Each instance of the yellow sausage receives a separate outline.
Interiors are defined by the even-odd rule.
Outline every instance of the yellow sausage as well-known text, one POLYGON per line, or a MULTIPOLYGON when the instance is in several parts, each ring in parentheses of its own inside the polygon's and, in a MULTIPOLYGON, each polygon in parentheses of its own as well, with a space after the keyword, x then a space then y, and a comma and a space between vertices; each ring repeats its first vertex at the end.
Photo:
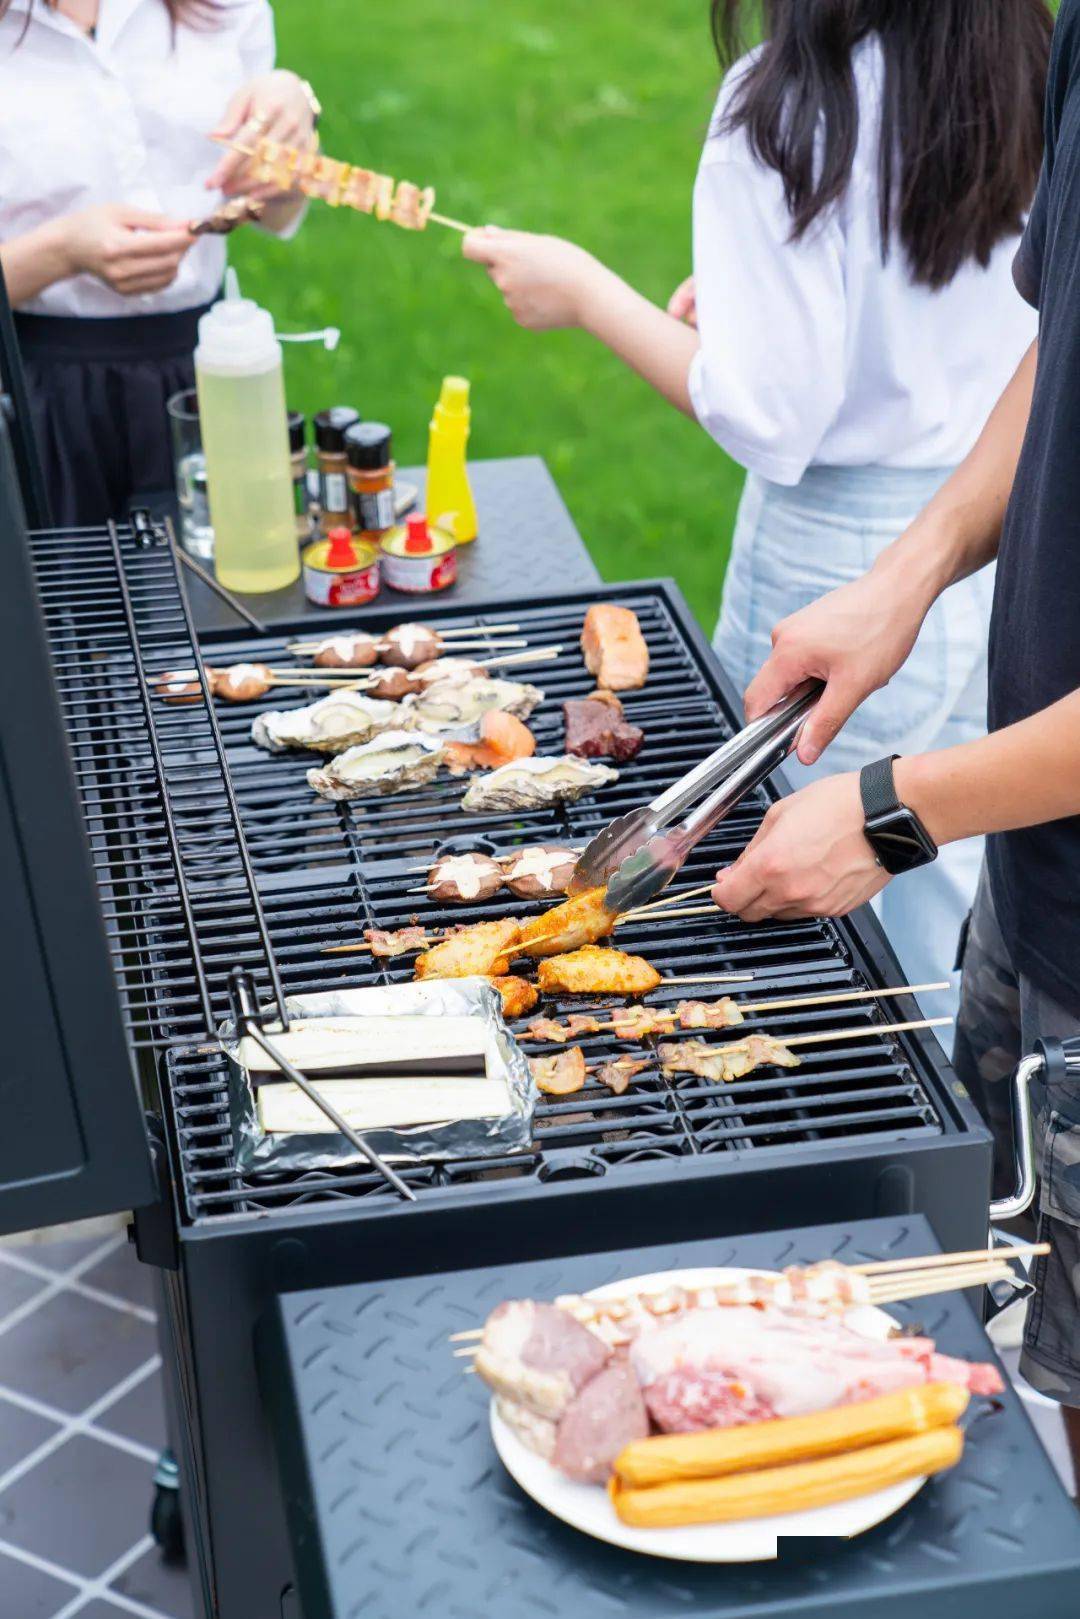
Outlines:
POLYGON ((911 1478, 936 1473, 955 1465, 963 1453, 963 1433, 958 1427, 941 1427, 914 1436, 814 1460, 725 1477, 678 1481, 644 1489, 625 1489, 613 1477, 607 1488, 620 1520, 634 1527, 658 1528, 765 1517, 809 1509, 861 1496, 911 1478))
POLYGON ((689 1434, 660 1435, 631 1443, 617 1457, 613 1468, 620 1483, 629 1488, 646 1488, 680 1479, 714 1477, 832 1454, 911 1435, 956 1422, 968 1406, 970 1394, 958 1384, 938 1383, 916 1386, 873 1399, 799 1417, 776 1419, 689 1434))

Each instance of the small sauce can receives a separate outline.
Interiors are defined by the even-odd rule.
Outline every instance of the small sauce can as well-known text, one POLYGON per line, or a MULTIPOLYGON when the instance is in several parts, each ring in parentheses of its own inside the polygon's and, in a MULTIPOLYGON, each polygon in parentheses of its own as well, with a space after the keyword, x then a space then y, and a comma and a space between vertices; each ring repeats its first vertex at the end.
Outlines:
POLYGON ((429 526, 424 514, 412 514, 405 525, 392 528, 383 536, 380 548, 383 579, 391 588, 404 593, 417 594, 436 592, 447 588, 455 582, 457 575, 457 549, 455 537, 446 529, 429 526))
POLYGON ((352 534, 348 528, 336 527, 326 538, 310 544, 302 554, 303 583, 307 598, 316 605, 333 607, 362 605, 376 599, 380 584, 380 561, 378 547, 352 534))

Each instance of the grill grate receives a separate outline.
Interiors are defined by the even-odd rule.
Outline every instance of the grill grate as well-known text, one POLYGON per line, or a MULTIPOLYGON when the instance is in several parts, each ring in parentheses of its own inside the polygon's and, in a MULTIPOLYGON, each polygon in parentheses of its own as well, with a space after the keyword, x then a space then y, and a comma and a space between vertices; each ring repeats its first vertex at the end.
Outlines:
MULTIPOLYGON (((537 841, 582 844, 609 819, 649 798, 732 732, 716 683, 661 588, 619 589, 617 598, 636 610, 649 645, 652 668, 647 688, 626 698, 627 716, 646 730, 646 746, 613 788, 558 812, 489 819, 462 815, 457 806, 464 784, 447 778, 410 793, 337 805, 316 798, 305 782, 311 754, 268 755, 250 744, 251 721, 260 708, 298 705, 312 694, 279 690, 257 704, 172 706, 142 695, 138 680, 199 661, 171 553, 124 532, 34 539, 35 560, 128 1027, 134 1043, 163 1049, 183 1209, 188 1220, 220 1219, 280 1207, 393 1195, 367 1167, 245 1180, 236 1173, 228 1121, 224 1061, 205 1039, 227 1011, 227 974, 237 962, 253 969, 262 994, 273 995, 276 973, 286 994, 408 980, 412 963, 323 954, 326 944, 360 940, 365 926, 398 926, 413 916, 433 927, 536 909, 510 895, 484 906, 442 907, 428 903, 417 868, 443 849, 499 849, 537 841)), ((533 1153, 514 1159, 407 1167, 403 1174, 413 1188, 467 1189, 478 1177, 596 1175, 639 1161, 774 1150, 799 1144, 941 1131, 940 1121, 902 1042, 874 1034, 888 1012, 875 1004, 780 1012, 744 1025, 783 1036, 826 1028, 866 1029, 866 1038, 805 1048, 798 1071, 765 1069, 727 1086, 662 1074, 654 1061, 620 1098, 592 1085, 574 1097, 544 1100, 538 1109, 533 1153)), ((718 915, 620 928, 619 946, 645 954, 664 973, 753 972, 753 998, 866 985, 843 928, 819 921, 751 926, 718 915)), ((530 721, 541 753, 562 752, 561 700, 592 688, 577 645, 586 598, 513 609, 530 643, 564 645, 560 662, 531 672, 547 699, 530 721)), ((681 881, 695 886, 746 844, 769 799, 758 792, 697 850, 681 881)), ((282 637, 212 638, 209 661, 291 663, 282 637)), ((598 1035, 584 1041, 587 1060, 655 1051, 598 1035)), ((724 991, 671 985, 651 1000, 724 991)), ((475 625, 485 620, 439 613, 438 623, 475 625)))

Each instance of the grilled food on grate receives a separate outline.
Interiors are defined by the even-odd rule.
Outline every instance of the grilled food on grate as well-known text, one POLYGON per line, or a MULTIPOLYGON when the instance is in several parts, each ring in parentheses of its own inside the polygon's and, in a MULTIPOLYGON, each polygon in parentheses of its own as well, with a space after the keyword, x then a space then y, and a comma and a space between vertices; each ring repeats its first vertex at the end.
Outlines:
POLYGON ((601 691, 587 698, 566 700, 563 704, 567 753, 586 758, 610 758, 622 763, 635 757, 644 742, 643 729, 624 720, 622 705, 614 693, 601 691))
POLYGON ((480 739, 476 742, 448 741, 445 747, 445 761, 452 774, 457 775, 480 769, 492 770, 516 760, 530 757, 535 753, 536 741, 528 727, 512 713, 499 710, 484 712, 479 724, 480 739))
POLYGON ((336 753, 349 747, 366 742, 379 732, 388 729, 399 720, 399 705, 377 699, 358 691, 331 692, 316 702, 289 710, 263 712, 252 723, 251 739, 256 745, 274 753, 296 748, 327 753, 336 753))
POLYGON ((604 891, 599 888, 565 901, 530 920, 523 926, 520 940, 522 953, 535 957, 560 955, 593 943, 611 933, 617 921, 617 916, 603 905, 604 891))
POLYGON ((463 929, 432 947, 418 957, 414 969, 417 979, 502 976, 506 973, 509 962, 518 951, 522 925, 514 918, 482 923, 463 929))
POLYGON ((326 766, 309 770, 306 775, 309 785, 323 797, 337 801, 353 799, 371 793, 386 794, 421 785, 434 779, 443 758, 443 748, 439 740, 419 733, 398 730, 385 732, 358 746, 350 748, 330 760, 326 766))
POLYGON ((608 766, 589 764, 571 756, 557 757, 535 757, 516 761, 473 781, 462 800, 462 809, 469 813, 486 814, 539 811, 561 803, 571 803, 618 779, 618 772, 608 766))
POLYGON ((542 991, 575 994, 604 994, 643 995, 657 987, 662 977, 644 958, 610 948, 587 945, 576 950, 541 961, 538 971, 538 983, 542 991))
POLYGON ((762 1034, 752 1034, 741 1040, 712 1044, 702 1040, 660 1042, 658 1053, 664 1072, 670 1074, 685 1072, 718 1082, 729 1082, 742 1077, 761 1066, 799 1067, 801 1061, 780 1039, 762 1034))
POLYGON ((586 612, 581 637, 581 644, 586 666, 601 688, 614 692, 643 687, 649 671, 649 653, 636 615, 631 609, 611 604, 593 604, 586 612))

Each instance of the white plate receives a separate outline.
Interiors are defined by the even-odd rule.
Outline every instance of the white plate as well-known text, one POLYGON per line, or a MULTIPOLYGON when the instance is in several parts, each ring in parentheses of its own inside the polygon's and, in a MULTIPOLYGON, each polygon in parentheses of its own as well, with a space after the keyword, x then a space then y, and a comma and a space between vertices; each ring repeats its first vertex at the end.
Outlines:
MULTIPOLYGON (((801 1512, 725 1523, 649 1530, 632 1527, 620 1521, 603 1487, 573 1482, 525 1446, 498 1414, 492 1399, 490 1417, 494 1445, 505 1467, 523 1490, 557 1518, 598 1539, 648 1555, 705 1563, 742 1563, 776 1558, 781 1537, 852 1537, 874 1527, 907 1503, 927 1481, 924 1475, 859 1498, 801 1512)), ((600 1298, 632 1291, 660 1290, 669 1286, 704 1287, 756 1273, 741 1269, 698 1268, 637 1276, 594 1289, 588 1296, 600 1298)), ((884 1339, 897 1324, 885 1311, 864 1305, 846 1312, 847 1324, 870 1338, 884 1339)))

